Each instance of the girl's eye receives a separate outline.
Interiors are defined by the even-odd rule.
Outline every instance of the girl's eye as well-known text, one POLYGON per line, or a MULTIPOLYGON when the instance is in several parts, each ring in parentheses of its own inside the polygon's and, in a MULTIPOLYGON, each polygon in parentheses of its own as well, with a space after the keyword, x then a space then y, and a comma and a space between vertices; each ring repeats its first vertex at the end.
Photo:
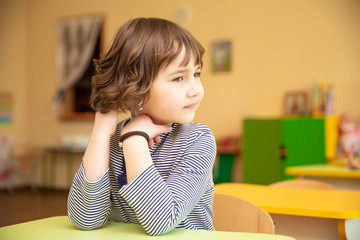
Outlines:
POLYGON ((194 75, 194 77, 198 78, 199 76, 200 78, 201 72, 196 72, 194 75))
POLYGON ((179 77, 172 80, 174 82, 181 82, 183 79, 183 77, 179 77))

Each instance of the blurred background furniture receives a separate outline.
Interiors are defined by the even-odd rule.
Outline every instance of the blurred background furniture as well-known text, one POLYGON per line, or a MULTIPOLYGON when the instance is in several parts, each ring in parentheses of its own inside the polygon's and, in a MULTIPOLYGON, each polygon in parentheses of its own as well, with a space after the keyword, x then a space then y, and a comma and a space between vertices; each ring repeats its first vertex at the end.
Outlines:
POLYGON ((307 179, 295 179, 293 180, 286 180, 273 183, 268 186, 273 187, 292 188, 314 189, 329 189, 336 190, 337 188, 328 183, 323 182, 315 180, 307 179))
POLYGON ((296 166, 286 167, 285 171, 288 174, 293 175, 297 178, 306 179, 311 179, 329 183, 339 189, 346 190, 360 190, 360 169, 351 169, 347 167, 347 158, 336 158, 330 160, 325 164, 316 164, 296 166))
POLYGON ((16 187, 23 186, 30 186, 33 193, 37 191, 38 161, 39 151, 33 144, 27 143, 15 143, 10 146, 9 171, 9 175, 7 181, 8 189, 9 193, 13 193, 16 187))
POLYGON ((241 136, 228 136, 230 137, 225 137, 217 141, 217 157, 214 165, 213 172, 213 178, 215 184, 227 182, 236 182, 241 181, 240 176, 242 171, 240 162, 241 150, 241 136))
MULTIPOLYGON (((277 182, 269 185, 270 187, 285 188, 291 188, 310 189, 323 189, 334 190, 338 189, 334 186, 328 183, 316 180, 306 179, 295 179, 293 180, 286 180, 277 182)), ((344 220, 339 220, 338 223, 338 227, 339 235, 343 237, 340 239, 346 239, 345 222, 344 220)))
POLYGON ((289 166, 294 166, 312 164, 326 163, 325 142, 325 122, 324 118, 316 118, 306 117, 298 118, 295 117, 291 118, 257 119, 244 119, 243 149, 242 155, 243 161, 243 182, 255 184, 270 184, 282 180, 295 178, 285 174, 285 168, 289 166))
POLYGON ((82 154, 86 151, 84 147, 80 147, 74 146, 76 147, 62 146, 48 146, 50 147, 45 147, 42 151, 41 163, 42 167, 41 166, 42 171, 41 176, 42 186, 44 189, 55 188, 56 170, 56 164, 58 160, 66 159, 67 188, 70 188, 71 186, 74 175, 74 156, 77 154, 82 154), (62 153, 66 158, 59 157, 62 153))
POLYGON ((265 185, 237 183, 224 183, 215 185, 215 194, 223 194, 241 198, 251 202, 259 206, 269 213, 276 224, 275 234, 287 235, 299 239, 331 239, 338 240, 340 236, 342 239, 360 239, 360 228, 358 227, 360 223, 360 191, 354 191, 333 190, 325 189, 312 189, 290 188, 272 187, 265 185), (339 224, 343 224, 347 235, 338 228, 339 224))

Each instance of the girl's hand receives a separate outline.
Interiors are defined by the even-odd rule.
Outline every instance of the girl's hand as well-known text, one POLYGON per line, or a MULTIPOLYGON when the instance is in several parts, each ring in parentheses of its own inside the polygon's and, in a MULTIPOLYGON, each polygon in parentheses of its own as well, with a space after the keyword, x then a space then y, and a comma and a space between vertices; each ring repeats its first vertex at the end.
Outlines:
POLYGON ((91 136, 83 158, 83 164, 85 171, 86 177, 90 182, 98 181, 101 177, 106 172, 109 167, 110 137, 115 133, 118 121, 118 111, 114 110, 104 114, 96 111, 95 119, 91 136))
POLYGON ((159 135, 162 133, 167 133, 171 131, 171 126, 167 125, 159 125, 154 123, 150 116, 143 114, 131 118, 130 122, 128 122, 122 130, 121 135, 131 131, 141 131, 145 132, 150 136, 149 147, 153 147, 155 141, 157 144, 161 140, 159 135))
POLYGON ((99 112, 96 112, 93 132, 99 135, 110 138, 114 133, 115 133, 118 122, 118 111, 114 110, 104 114, 99 112))

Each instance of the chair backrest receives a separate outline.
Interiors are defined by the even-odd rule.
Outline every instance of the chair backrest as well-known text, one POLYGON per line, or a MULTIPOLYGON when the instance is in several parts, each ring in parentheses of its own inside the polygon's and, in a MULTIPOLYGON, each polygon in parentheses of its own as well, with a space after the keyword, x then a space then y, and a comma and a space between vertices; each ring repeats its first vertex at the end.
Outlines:
POLYGON ((215 230, 220 231, 245 232, 274 234, 274 225, 273 221, 271 217, 266 211, 254 204, 250 202, 243 199, 227 195, 219 194, 214 194, 214 201, 213 206, 214 218, 213 223, 215 230))
POLYGON ((314 189, 323 189, 336 190, 337 188, 332 185, 331 184, 316 180, 306 179, 295 179, 291 180, 286 180, 273 183, 268 186, 274 187, 291 188, 295 188, 314 189))

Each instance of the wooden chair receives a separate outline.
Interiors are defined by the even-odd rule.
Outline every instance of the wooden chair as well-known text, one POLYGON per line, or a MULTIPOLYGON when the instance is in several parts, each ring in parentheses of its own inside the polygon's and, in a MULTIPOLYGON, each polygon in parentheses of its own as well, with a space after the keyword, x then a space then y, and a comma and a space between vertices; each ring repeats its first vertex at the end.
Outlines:
POLYGON ((267 212, 256 205, 250 202, 243 199, 227 195, 219 194, 215 194, 214 197, 213 209, 214 215, 213 225, 217 231, 247 232, 256 233, 263 233, 274 234, 274 225, 273 221, 271 217, 267 212))
POLYGON ((286 180, 273 183, 268 186, 274 187, 291 188, 296 188, 315 189, 323 189, 336 190, 337 188, 332 185, 331 184, 316 180, 304 179, 295 179, 291 180, 286 180))

